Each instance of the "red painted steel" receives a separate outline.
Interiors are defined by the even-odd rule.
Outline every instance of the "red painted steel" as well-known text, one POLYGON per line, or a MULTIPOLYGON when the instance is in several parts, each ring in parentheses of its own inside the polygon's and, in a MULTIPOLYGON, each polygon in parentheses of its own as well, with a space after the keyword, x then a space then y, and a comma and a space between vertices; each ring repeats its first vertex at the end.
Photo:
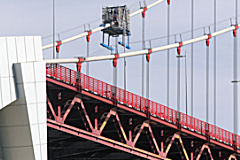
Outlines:
POLYGON ((143 150, 117 141, 101 136, 97 135, 93 133, 88 132, 66 124, 59 123, 55 121, 48 119, 47 122, 47 126, 60 131, 83 138, 96 142, 100 143, 107 146, 130 153, 144 158, 153 160, 166 159, 164 156, 165 155, 159 154, 159 155, 143 150))
POLYGON ((57 53, 61 52, 60 51, 60 46, 62 45, 62 41, 57 41, 56 50, 57 53))
MULTIPOLYGON (((124 104, 131 108, 144 112, 146 111, 146 104, 149 103, 150 105, 150 113, 151 115, 168 122, 176 124, 177 122, 177 111, 161 104, 154 102, 142 97, 111 85, 83 74, 59 65, 52 64, 47 66, 46 71, 48 76, 64 82, 65 83, 77 87, 79 87, 84 90, 92 92, 103 97, 107 99, 111 99, 115 98, 117 102, 124 104), (114 96, 113 91, 116 90, 116 94, 114 96)), ((234 145, 233 138, 236 135, 236 140, 235 144, 238 150, 240 150, 240 136, 232 133, 228 131, 213 125, 209 124, 209 130, 206 134, 206 122, 190 116, 180 112, 180 118, 179 122, 182 128, 186 128, 193 132, 197 133, 201 135, 206 135, 208 134, 210 138, 218 141, 225 144, 232 146, 234 145)))

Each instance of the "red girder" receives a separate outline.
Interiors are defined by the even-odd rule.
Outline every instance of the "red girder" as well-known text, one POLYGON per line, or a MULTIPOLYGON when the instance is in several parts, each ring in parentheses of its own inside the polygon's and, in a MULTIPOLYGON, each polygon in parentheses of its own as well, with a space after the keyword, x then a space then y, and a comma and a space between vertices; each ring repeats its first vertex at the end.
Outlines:
MULTIPOLYGON (((82 90, 81 92, 82 94, 93 98, 112 105, 113 103, 112 101, 101 97, 89 92, 82 90)), ((147 117, 146 114, 137 110, 133 110, 132 108, 126 107, 127 106, 121 104, 117 104, 116 107, 120 108, 133 113, 137 115, 139 115, 143 117, 147 117)), ((171 123, 165 121, 156 117, 151 116, 150 119, 151 120, 159 123, 170 127, 174 129, 177 129, 177 126, 171 123)), ((77 91, 77 88, 73 87, 58 81, 48 78, 47 77, 47 81, 53 83, 67 88, 74 91, 77 91)), ((206 136, 196 133, 184 128, 181 128, 181 131, 190 135, 194 136, 203 140, 206 140, 206 136)), ((229 150, 230 150, 234 151, 233 147, 232 147, 228 145, 217 141, 211 138, 209 142, 220 146, 229 150)), ((237 149, 237 153, 240 154, 240 151, 238 150, 237 149)))
MULTIPOLYGON (((74 97, 74 98, 69 107, 66 111, 63 117, 65 117, 63 121, 62 116, 59 121, 48 119, 47 120, 48 124, 47 122, 48 127, 50 127, 67 133, 81 137, 86 139, 106 145, 110 147, 116 148, 116 145, 118 146, 117 148, 120 150, 134 154, 135 152, 137 156, 140 156, 144 158, 153 159, 166 159, 166 158, 163 153, 161 153, 158 148, 159 154, 159 155, 151 153, 135 147, 135 144, 138 139, 138 137, 135 138, 134 143, 130 141, 132 139, 128 139, 120 121, 120 119, 117 113, 114 108, 110 110, 100 128, 98 129, 94 128, 94 129, 91 127, 92 131, 92 132, 87 131, 79 129, 75 127, 65 124, 65 121, 71 110, 76 102, 81 104, 82 109, 85 109, 85 108, 81 99, 74 97), (126 143, 126 144, 117 141, 101 136, 101 134, 105 127, 111 116, 115 116, 118 123, 120 127, 120 130, 123 136, 126 143)), ((91 122, 87 113, 86 110, 85 110, 84 114, 86 118, 89 126, 93 126, 92 125, 91 122)), ((49 108, 52 106, 50 101, 47 103, 49 104, 49 108)), ((143 125, 144 126, 148 123, 144 122, 143 125)), ((142 129, 138 134, 140 135, 142 131, 142 129)), ((153 140, 157 146, 155 138, 154 140, 153 140)), ((153 130, 149 129, 150 133, 151 132, 153 130)), ((148 124, 146 127, 150 128, 148 124)), ((152 137, 154 137, 153 134, 152 137)))
MULTIPOLYGON (((170 127, 177 130, 176 121, 176 111, 167 107, 145 99, 141 97, 128 92, 121 89, 117 88, 117 101, 122 103, 114 103, 111 96, 112 86, 103 82, 87 76, 81 73, 80 77, 81 91, 77 86, 75 77, 77 75, 75 71, 62 67, 54 68, 57 66, 53 65, 47 68, 47 76, 51 77, 53 78, 47 78, 47 81, 78 92, 78 90, 82 94, 88 96, 106 103, 128 111, 134 113, 143 117, 147 117, 145 110, 145 105, 146 101, 150 101, 150 110, 151 114, 150 119, 151 120, 170 127), (125 95, 122 98, 121 95, 125 95)), ((205 135, 206 131, 205 129, 206 123, 204 122, 184 114, 180 112, 181 126, 180 131, 207 141, 207 137, 205 135), (193 128, 194 132, 192 130, 193 128)), ((215 144, 232 151, 234 151, 232 140, 233 134, 229 132, 212 125, 210 125, 209 133, 210 137, 209 143, 215 144)), ((63 122, 64 122, 71 109, 69 105, 68 113, 67 111, 64 115, 63 122)), ((235 151, 239 154, 240 152, 239 148, 235 151)), ((53 113, 53 117, 54 117, 56 121, 56 114, 53 113)), ((92 130, 97 130, 95 124, 95 128, 91 127, 92 130)), ((122 126, 120 127, 122 134, 123 132, 122 126)), ((236 147, 240 147, 239 141, 236 147)), ((49 105, 51 111, 52 113, 52 106, 49 105)), ((100 132, 104 129, 100 127, 100 132)), ((155 146, 156 148, 156 142, 153 140, 155 146)), ((98 120, 95 118, 95 122, 98 120)), ((129 136, 131 133, 129 130, 129 136)), ((150 134, 152 132, 149 130, 150 134)))
POLYGON ((150 152, 145 151, 141 149, 133 147, 117 141, 104 137, 96 135, 74 127, 64 124, 63 124, 48 120, 47 126, 57 130, 65 132, 70 134, 73 135, 86 139, 99 143, 100 143, 107 146, 132 154, 148 159, 154 160, 165 159, 164 157, 161 157, 150 152))
MULTIPOLYGON (((184 153, 184 157, 189 160, 189 156, 186 150, 181 137, 180 134, 176 133, 172 136, 171 140, 167 146, 165 151, 163 146, 165 142, 161 142, 161 148, 159 148, 157 140, 156 140, 149 120, 144 121, 138 131, 133 141, 131 137, 127 137, 116 108, 111 109, 108 113, 99 129, 96 126, 98 126, 95 118, 95 129, 92 126, 92 124, 84 105, 83 101, 79 97, 74 97, 70 105, 61 118, 61 114, 59 119, 51 120, 53 119, 47 119, 47 126, 60 131, 62 131, 72 135, 78 136, 85 139, 99 143, 111 147, 145 158, 150 159, 168 159, 167 156, 172 146, 173 143, 177 138, 184 153), (91 131, 86 131, 64 123, 75 103, 80 104, 80 106, 84 112, 85 117, 87 120, 87 122, 91 129, 91 131), (101 134, 109 120, 111 116, 115 117, 119 125, 120 129, 126 143, 119 142, 102 136, 101 134), (158 154, 155 154, 136 147, 136 143, 139 139, 140 135, 143 131, 144 128, 148 128, 151 137, 155 147, 157 150, 158 154)), ((196 160, 200 159, 201 155, 206 148, 212 160, 213 160, 213 156, 212 156, 210 147, 206 144, 203 144, 197 157, 196 160)), ((53 115, 55 113, 52 105, 48 97, 48 106, 53 115)), ((230 155, 228 160, 236 159, 235 155, 230 155)), ((98 107, 95 107, 95 112, 97 112, 98 107)), ((191 159, 193 159, 193 155, 191 152, 191 159)))
MULTIPOLYGON (((77 128, 64 124, 48 119, 47 126, 54 129, 73 135, 102 144, 113 148, 118 149, 122 151, 130 153, 144 158, 154 160, 164 159, 168 159, 171 160, 168 158, 164 158, 154 154, 150 152, 145 151, 141 149, 133 147, 133 146, 122 143, 111 139, 94 134, 77 128)), ((198 155, 197 160, 200 158, 203 153, 203 150, 207 147, 208 152, 210 153, 210 157, 214 160, 212 157, 211 152, 208 146, 204 145, 201 151, 198 155)), ((229 160, 236 160, 238 159, 234 156, 236 155, 230 155, 228 159, 229 160)), ((186 157, 185 158, 189 160, 189 159, 188 155, 185 154, 186 157)), ((165 151, 164 155, 168 154, 165 151)), ((182 147, 183 147, 182 143, 180 142, 182 147)), ((169 146, 173 145, 171 144, 167 145, 169 146)), ((193 160, 193 157, 190 159, 193 160)), ((185 151, 185 148, 181 148, 184 149, 185 151)))

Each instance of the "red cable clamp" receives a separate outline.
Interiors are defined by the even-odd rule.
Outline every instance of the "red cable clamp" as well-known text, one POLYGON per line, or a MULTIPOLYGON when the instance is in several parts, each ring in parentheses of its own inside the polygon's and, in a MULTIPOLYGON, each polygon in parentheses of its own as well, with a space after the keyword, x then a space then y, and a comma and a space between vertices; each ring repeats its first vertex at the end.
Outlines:
POLYGON ((150 54, 152 53, 152 49, 148 49, 148 53, 146 55, 146 59, 148 63, 150 60, 150 54))
POLYGON ((90 42, 90 37, 92 33, 91 29, 90 31, 89 29, 88 33, 87 37, 86 35, 87 42, 90 42))
POLYGON ((170 0, 167 0, 168 5, 170 5, 170 0))
POLYGON ((80 72, 81 72, 82 63, 86 60, 84 59, 86 58, 80 57, 78 59, 77 67, 77 71, 80 72))
POLYGON ((236 25, 234 30, 233 31, 233 36, 236 37, 237 35, 237 31, 239 27, 240 26, 236 25))
POLYGON ((115 54, 115 58, 113 60, 113 65, 116 69, 117 65, 117 60, 119 57, 119 55, 117 54, 115 54))
POLYGON ((179 56, 181 53, 181 48, 183 45, 183 43, 181 42, 179 42, 179 47, 177 47, 177 52, 179 56))
POLYGON ((60 51, 60 46, 62 45, 62 41, 57 41, 56 50, 57 53, 61 52, 60 51))
POLYGON ((211 40, 212 36, 211 34, 206 35, 208 36, 208 39, 206 39, 206 44, 208 48, 210 44, 210 38, 211 40))
POLYGON ((144 7, 142 12, 142 16, 144 19, 146 14, 147 8, 147 7, 144 7))

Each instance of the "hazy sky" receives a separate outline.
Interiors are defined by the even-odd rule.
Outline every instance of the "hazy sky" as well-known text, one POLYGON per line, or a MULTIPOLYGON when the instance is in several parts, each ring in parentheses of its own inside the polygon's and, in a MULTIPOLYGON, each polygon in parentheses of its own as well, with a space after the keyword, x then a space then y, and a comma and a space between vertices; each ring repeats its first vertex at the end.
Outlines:
MULTIPOLYGON (((39 35, 43 37, 43 44, 47 44, 52 41, 52 0, 43 0, 39 1, 35 0, 2 0, 0 7, 2 14, 0 14, 1 23, 0 27, 1 31, 1 36, 16 36, 39 35)), ((101 9, 105 6, 109 6, 127 4, 131 12, 139 9, 139 0, 60 0, 56 0, 56 29, 59 34, 61 40, 84 31, 83 24, 90 25, 91 29, 101 24, 101 9)), ((232 80, 233 42, 232 33, 228 33, 217 38, 217 124, 222 127, 232 131, 233 126, 232 117, 232 80)), ((200 42, 194 45, 194 116, 205 121, 205 87, 206 83, 205 78, 206 55, 205 42, 200 42)), ((150 68, 150 99, 166 105, 166 51, 152 54, 150 68)), ((157 40, 151 41, 153 47, 162 46, 166 44, 167 26, 167 2, 163 3, 146 12, 146 39, 150 39, 160 37, 164 37, 157 40)), ((171 7, 171 35, 177 34, 178 41, 181 32, 183 40, 190 39, 191 21, 191 0, 173 0, 171 7)), ((195 0, 194 27, 194 37, 204 35, 204 27, 211 26, 211 31, 213 31, 213 4, 214 0, 195 0)), ((141 94, 141 57, 132 57, 127 59, 127 89, 134 93, 141 94)), ((230 26, 230 17, 235 16, 235 0, 217 0, 217 29, 225 28, 230 26)), ((90 63, 90 75, 96 78, 112 84, 112 61, 90 63)), ((84 38, 67 44, 62 45, 60 58, 65 58, 82 56, 86 56, 86 40, 84 38)), ((170 106, 176 110, 177 89, 176 86, 176 49, 172 49, 170 59, 170 106)), ((138 15, 131 19, 131 30, 132 34, 131 38, 132 44, 132 50, 138 50, 142 48, 141 43, 141 33, 142 27, 141 16, 138 15)), ((110 54, 109 51, 99 45, 101 41, 102 35, 100 32, 91 37, 90 56, 110 54)), ((210 61, 210 107, 210 122, 213 122, 213 40, 211 40, 210 61)), ((186 104, 185 98, 184 60, 182 60, 181 73, 181 109, 184 113, 186 104)), ((190 57, 191 53, 190 46, 185 46, 182 51, 187 53, 188 77, 188 109, 190 114, 190 57)), ((122 59, 118 64, 119 69, 118 73, 118 86, 123 88, 123 70, 122 59)), ((43 52, 45 58, 52 58, 52 50, 50 49, 43 52)), ((147 5, 155 1, 153 0, 146 0, 147 5)), ((171 43, 175 42, 174 36, 171 36, 171 43)), ((123 48, 119 46, 120 52, 123 52, 123 48)), ((146 47, 149 47, 149 42, 146 42, 146 47)), ((85 66, 83 70, 85 73, 85 66)))

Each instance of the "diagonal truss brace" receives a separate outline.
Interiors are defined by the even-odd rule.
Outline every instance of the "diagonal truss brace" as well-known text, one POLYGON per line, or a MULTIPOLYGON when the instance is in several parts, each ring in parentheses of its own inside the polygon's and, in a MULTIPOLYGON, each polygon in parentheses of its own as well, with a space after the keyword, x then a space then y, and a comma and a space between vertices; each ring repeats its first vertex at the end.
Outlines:
POLYGON ((229 156, 228 160, 237 160, 236 156, 232 154, 232 155, 229 156))
POLYGON ((208 152, 210 156, 211 160, 214 160, 212 155, 210 147, 208 145, 204 144, 201 149, 196 159, 197 160, 199 160, 201 156, 202 155, 204 150, 207 149, 208 152))
POLYGON ((165 154, 167 155, 169 152, 171 148, 173 143, 175 140, 176 139, 178 139, 183 150, 185 158, 188 160, 189 160, 189 158, 186 150, 183 143, 181 136, 179 134, 175 133, 172 138, 166 149, 165 154))
MULTIPOLYGON (((144 121, 135 136, 134 141, 129 135, 129 139, 128 139, 125 131, 120 120, 120 118, 117 112, 117 108, 112 108, 108 113, 99 129, 98 128, 96 123, 98 123, 99 122, 95 121, 95 126, 94 128, 86 110, 83 102, 79 97, 75 96, 68 107, 63 116, 59 115, 57 116, 51 103, 49 98, 47 96, 47 103, 51 113, 52 113, 54 120, 48 119, 48 126, 71 134, 75 135, 74 129, 78 134, 76 135, 81 136, 80 132, 81 132, 85 135, 89 134, 90 136, 89 138, 93 136, 96 137, 93 139, 102 139, 98 141, 105 145, 112 146, 108 143, 116 144, 114 145, 119 145, 119 149, 124 151, 128 151, 126 150, 121 148, 122 145, 122 147, 131 148, 132 150, 136 150, 136 152, 140 152, 144 155, 150 155, 154 157, 160 156, 162 160, 163 159, 168 159, 167 156, 172 146, 173 142, 177 139, 179 140, 181 146, 184 153, 185 159, 189 160, 189 158, 186 150, 184 146, 183 141, 180 135, 177 133, 174 134, 166 149, 164 153, 163 145, 161 142, 161 150, 160 150, 152 129, 149 120, 144 121), (69 115, 72 109, 76 103, 80 104, 80 106, 83 111, 85 117, 90 128, 92 132, 82 130, 69 125, 65 124, 65 121, 69 115), (103 131, 111 116, 115 117, 120 128, 121 133, 126 143, 126 144, 113 140, 110 139, 101 135, 103 131), (148 128, 151 137, 158 154, 156 154, 140 149, 135 146, 139 138, 145 127, 148 128), (102 142, 104 141, 109 141, 107 142, 102 142), (60 126, 60 128, 58 127, 56 126, 60 126)), ((199 153, 196 159, 197 160, 199 160, 205 149, 207 150, 210 156, 211 160, 214 160, 211 151, 210 147, 206 144, 203 144, 199 153)), ((228 160, 233 160, 231 159, 237 160, 236 156, 233 154, 229 156, 228 160)), ((151 159, 155 159, 153 158, 148 158, 151 159)), ((84 137, 83 135, 80 137, 84 137)))

